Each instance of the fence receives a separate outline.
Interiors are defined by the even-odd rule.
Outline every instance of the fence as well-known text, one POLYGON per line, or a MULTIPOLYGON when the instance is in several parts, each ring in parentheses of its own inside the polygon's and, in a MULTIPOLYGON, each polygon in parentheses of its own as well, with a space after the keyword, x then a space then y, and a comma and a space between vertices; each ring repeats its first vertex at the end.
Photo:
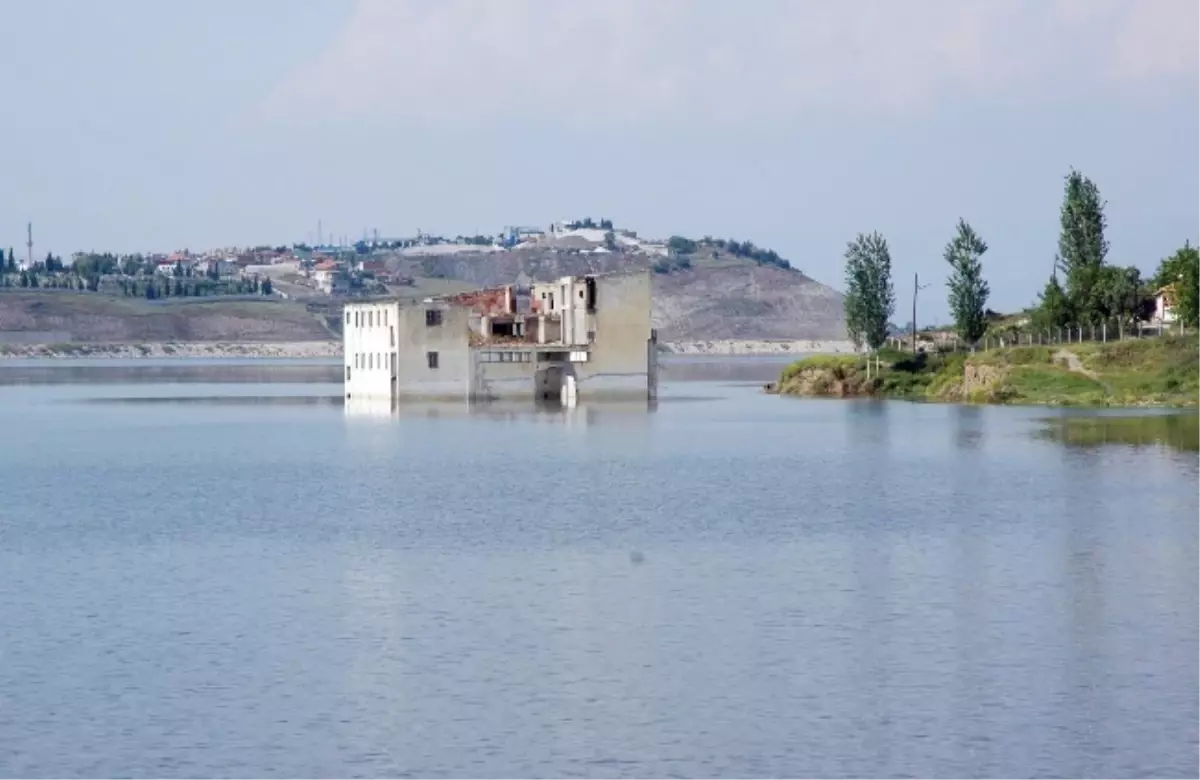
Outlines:
MULTIPOLYGON (((1170 334, 1183 334, 1187 332, 1182 323, 1131 323, 1114 320, 1092 325, 1073 325, 1044 329, 1031 328, 1026 326, 990 332, 974 345, 975 349, 980 350, 1002 347, 1062 344, 1089 342, 1110 342, 1135 339, 1155 338, 1170 334)), ((961 342, 955 334, 935 334, 932 339, 929 333, 917 333, 917 349, 940 351, 959 351, 968 350, 972 347, 961 342)), ((912 350, 912 336, 890 339, 895 349, 912 350)))

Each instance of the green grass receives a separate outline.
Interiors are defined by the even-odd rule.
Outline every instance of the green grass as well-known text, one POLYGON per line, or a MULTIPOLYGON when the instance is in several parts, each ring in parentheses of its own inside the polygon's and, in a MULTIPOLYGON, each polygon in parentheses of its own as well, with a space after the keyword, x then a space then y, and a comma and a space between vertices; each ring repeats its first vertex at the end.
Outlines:
POLYGON ((1025 366, 1021 365, 1012 369, 994 393, 1001 402, 1040 405, 1102 406, 1106 403, 1106 389, 1103 384, 1081 374, 1058 368, 1025 366))
POLYGON ((783 370, 779 384, 780 392, 811 395, 835 394, 853 396, 872 395, 917 400, 927 398, 930 384, 941 379, 949 364, 955 366, 961 379, 962 359, 954 356, 944 357, 922 353, 917 355, 891 349, 883 349, 878 352, 879 374, 875 374, 873 357, 871 378, 867 379, 867 357, 858 355, 827 355, 813 356, 789 365, 783 370))
POLYGON ((1053 355, 1057 351, 1054 347, 1046 346, 1017 346, 1019 347, 997 348, 980 352, 972 356, 972 361, 985 364, 1010 366, 1053 365, 1053 355))
POLYGON ((780 380, 785 381, 794 377, 804 371, 811 370, 832 370, 836 368, 847 371, 856 370, 860 364, 865 364, 862 357, 855 355, 814 355, 792 363, 785 367, 780 380))
POLYGON ((866 359, 859 356, 817 356, 793 363, 784 370, 779 385, 781 394, 877 395, 902 399, 1069 406, 1196 406, 1200 392, 1200 341, 1193 335, 1120 342, 999 348, 970 355, 913 354, 882 349, 879 354, 882 369, 878 377, 866 380, 866 359), (1054 355, 1067 350, 1078 357, 1084 371, 1072 371, 1054 355), (980 367, 973 375, 970 398, 963 399, 965 367, 980 367))

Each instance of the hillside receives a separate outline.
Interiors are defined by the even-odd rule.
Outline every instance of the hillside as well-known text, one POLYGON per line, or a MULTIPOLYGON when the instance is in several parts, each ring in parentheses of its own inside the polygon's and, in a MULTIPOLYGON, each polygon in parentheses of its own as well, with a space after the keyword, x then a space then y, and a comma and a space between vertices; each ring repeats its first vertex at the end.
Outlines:
MULTIPOLYGON (((654 270, 653 320, 662 342, 844 340, 843 295, 791 268, 774 254, 756 250, 758 256, 739 256, 720 246, 689 242, 689 251, 647 251, 639 246, 619 245, 607 252, 598 243, 573 238, 508 251, 447 245, 420 252, 395 251, 377 256, 393 275, 413 280, 413 285, 391 285, 389 294, 412 300, 486 286, 552 280, 565 276, 643 269, 654 270)), ((157 300, 62 290, 0 289, 0 343, 30 343, 263 342, 305 342, 339 337, 341 308, 347 298, 325 296, 284 276, 276 284, 290 299, 256 297, 166 298, 157 300)))
POLYGON ((654 320, 661 341, 684 341, 728 339, 845 339, 843 295, 796 270, 760 263, 711 247, 671 259, 638 252, 586 253, 555 248, 534 247, 502 252, 462 252, 414 256, 397 254, 386 261, 389 269, 417 280, 419 285, 430 280, 454 280, 474 287, 550 280, 563 276, 657 267, 654 279, 654 320))
POLYGON ((325 340, 333 337, 318 315, 311 313, 304 304, 270 299, 176 299, 152 301, 93 293, 62 291, 22 291, 2 290, 0 294, 0 343, 66 342, 103 343, 179 342, 184 341, 259 342, 288 342, 325 340))

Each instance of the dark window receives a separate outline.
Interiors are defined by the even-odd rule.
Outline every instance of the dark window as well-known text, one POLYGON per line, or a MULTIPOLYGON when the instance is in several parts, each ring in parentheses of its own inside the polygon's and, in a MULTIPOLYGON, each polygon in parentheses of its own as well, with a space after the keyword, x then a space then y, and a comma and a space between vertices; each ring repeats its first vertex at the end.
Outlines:
POLYGON ((432 351, 427 353, 427 363, 429 369, 438 369, 438 352, 432 351))
MULTIPOLYGON (((426 323, 427 327, 441 326, 442 322, 442 311, 440 310, 431 309, 426 311, 426 323)), ((433 355, 437 353, 429 353, 433 355)))

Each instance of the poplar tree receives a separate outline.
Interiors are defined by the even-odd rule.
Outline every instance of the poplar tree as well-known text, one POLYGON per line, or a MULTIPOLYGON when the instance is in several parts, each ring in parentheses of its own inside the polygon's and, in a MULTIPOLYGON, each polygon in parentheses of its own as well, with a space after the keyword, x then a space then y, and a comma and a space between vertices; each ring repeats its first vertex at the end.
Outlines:
POLYGON ((877 231, 870 234, 860 234, 848 244, 845 254, 846 291, 845 306, 847 330, 857 349, 864 343, 872 351, 879 349, 887 340, 889 321, 894 311, 895 299, 891 276, 891 260, 887 242, 877 231))
POLYGON ((1094 294, 1110 246, 1104 235, 1106 227, 1105 205, 1095 184, 1073 168, 1067 176, 1060 218, 1060 235, 1055 266, 1063 273, 1066 283, 1065 290, 1075 314, 1083 321, 1095 324, 1102 318, 1101 305, 1094 294))
POLYGON ((956 236, 945 246, 944 257, 951 267, 951 274, 947 281, 949 292, 949 306, 959 338, 965 343, 973 345, 983 336, 987 329, 986 304, 990 291, 988 283, 983 279, 981 259, 988 248, 987 244, 971 227, 966 221, 959 218, 956 236))

